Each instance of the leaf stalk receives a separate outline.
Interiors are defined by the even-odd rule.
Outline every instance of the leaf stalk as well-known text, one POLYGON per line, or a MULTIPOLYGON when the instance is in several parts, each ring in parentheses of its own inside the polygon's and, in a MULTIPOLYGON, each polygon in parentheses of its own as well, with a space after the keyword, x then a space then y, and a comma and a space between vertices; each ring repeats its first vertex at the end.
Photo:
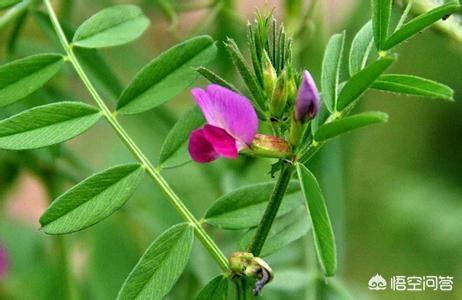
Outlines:
POLYGON ((49 0, 43 0, 54 28, 62 46, 66 52, 70 61, 78 75, 98 106, 105 118, 126 146, 134 156, 143 166, 148 174, 159 187, 170 203, 184 220, 189 223, 194 229, 196 236, 219 265, 224 272, 229 272, 228 262, 226 257, 211 238, 206 232, 199 222, 184 204, 156 168, 152 164, 138 146, 132 139, 115 117, 100 96, 84 71, 75 55, 72 47, 67 40, 49 0))

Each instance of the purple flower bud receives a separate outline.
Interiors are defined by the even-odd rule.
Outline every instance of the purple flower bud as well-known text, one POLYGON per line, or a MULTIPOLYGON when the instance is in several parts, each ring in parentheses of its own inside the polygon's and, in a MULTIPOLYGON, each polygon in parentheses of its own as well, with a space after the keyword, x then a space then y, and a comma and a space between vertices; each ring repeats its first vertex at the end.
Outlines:
POLYGON ((8 267, 8 261, 7 252, 5 248, 0 244, 0 279, 4 277, 6 274, 8 267))
POLYGON ((319 93, 317 89, 316 85, 310 73, 306 69, 303 73, 302 81, 299 88, 296 101, 295 114, 295 120, 303 122, 313 119, 317 114, 320 106, 320 102, 319 93))

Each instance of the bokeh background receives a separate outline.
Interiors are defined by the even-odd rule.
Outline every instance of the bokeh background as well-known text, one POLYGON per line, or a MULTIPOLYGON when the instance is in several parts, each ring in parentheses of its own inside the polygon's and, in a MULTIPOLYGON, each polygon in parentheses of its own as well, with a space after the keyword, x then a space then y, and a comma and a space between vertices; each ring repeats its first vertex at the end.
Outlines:
MULTIPOLYGON (((455 89, 455 103, 369 91, 356 110, 382 110, 390 115, 389 123, 358 131, 338 139, 323 149, 310 164, 321 183, 335 228, 340 259, 339 274, 327 287, 313 276, 313 251, 310 234, 268 258, 277 276, 275 282, 268 287, 261 299, 311 299, 313 290, 317 290, 318 299, 338 299, 348 296, 352 299, 462 299, 462 40, 432 28, 399 47, 399 61, 391 71, 417 75, 442 82, 455 89), (387 278, 395 275, 418 276, 454 276, 454 292, 372 292, 367 289, 368 279, 377 273, 387 278)), ((62 147, 20 152, 0 151, 0 246, 6 253, 9 268, 0 277, 0 299, 62 299, 61 293, 64 282, 59 274, 65 260, 55 251, 61 247, 68 247, 73 289, 77 299, 114 299, 124 279, 148 245, 157 235, 180 220, 156 187, 147 178, 135 195, 120 211, 90 229, 60 238, 47 236, 39 230, 38 220, 52 198, 90 174, 119 163, 131 162, 132 158, 107 124, 100 122, 96 127, 62 147)), ((287 30, 294 33, 297 68, 307 67, 319 79, 323 49, 330 34, 347 29, 347 46, 354 35, 369 18, 369 0, 324 0, 314 5, 308 1, 184 0, 173 1, 174 14, 164 5, 170 1, 117 1, 63 0, 55 4, 62 20, 72 28, 99 10, 115 3, 139 4, 153 22, 141 39, 130 45, 99 51, 116 76, 92 76, 112 107, 118 94, 140 68, 164 50, 189 36, 206 33, 220 40, 231 35, 245 48, 245 23, 254 17, 256 10, 274 10, 275 17, 286 22, 287 30)), ((206 166, 191 163, 180 168, 164 171, 164 175, 195 214, 200 217, 216 198, 233 189, 245 184, 270 180, 268 173, 271 161, 240 159, 236 161, 218 161, 206 166)), ((194 104, 187 90, 162 107, 140 115, 120 118, 124 125, 153 161, 157 161, 162 141, 178 117, 194 104)), ((10 38, 16 29, 15 22, 0 28, 0 59, 2 63, 35 53, 62 51, 39 26, 40 14, 31 12, 25 18, 17 39, 10 38)), ((42 89, 16 104, 0 109, 1 118, 35 105, 62 100, 92 101, 69 66, 42 89)), ((196 242, 187 270, 167 299, 189 299, 219 270, 196 242)), ((242 232, 225 232, 209 229, 227 255, 236 249, 242 232)), ((210 67, 238 85, 242 85, 223 53, 210 67)), ((397 17, 401 10, 399 0, 394 11, 397 17)), ((207 84, 202 79, 197 85, 207 84)))

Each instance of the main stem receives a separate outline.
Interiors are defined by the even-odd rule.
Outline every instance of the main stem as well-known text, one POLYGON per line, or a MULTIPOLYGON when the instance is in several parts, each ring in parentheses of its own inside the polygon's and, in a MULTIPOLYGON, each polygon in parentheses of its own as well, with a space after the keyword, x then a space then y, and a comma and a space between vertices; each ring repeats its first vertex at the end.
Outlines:
POLYGON ((104 117, 116 132, 119 137, 138 161, 142 164, 148 174, 159 187, 170 203, 177 211, 183 219, 194 227, 196 236, 221 267, 224 272, 230 271, 226 257, 203 228, 199 222, 187 208, 172 189, 166 181, 156 169, 128 134, 111 112, 87 76, 76 57, 71 46, 65 36, 49 0, 44 0, 45 5, 56 32, 63 47, 67 54, 70 61, 81 79, 100 109, 104 117))
MULTIPOLYGON (((68 300, 76 300, 76 290, 74 289, 70 267, 70 259, 66 242, 63 236, 53 236, 52 241, 57 270, 59 276, 60 290, 60 295, 68 300)), ((63 182, 61 180, 54 169, 54 171, 48 174, 40 174, 49 197, 50 203, 59 196, 63 182)))
POLYGON ((249 249, 249 252, 256 256, 259 256, 273 223, 283 199, 289 184, 293 170, 293 166, 289 163, 284 162, 279 176, 261 221, 258 227, 249 249))

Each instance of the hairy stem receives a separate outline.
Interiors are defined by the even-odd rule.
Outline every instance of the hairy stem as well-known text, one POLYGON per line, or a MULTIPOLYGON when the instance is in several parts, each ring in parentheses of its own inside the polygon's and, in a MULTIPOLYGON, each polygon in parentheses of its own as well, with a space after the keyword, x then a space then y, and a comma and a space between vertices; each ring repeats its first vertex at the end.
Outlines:
POLYGON ((265 242, 267 238, 284 196, 290 181, 293 170, 293 166, 288 163, 284 163, 277 181, 261 221, 254 236, 251 244, 248 251, 257 256, 259 256, 265 242))
POLYGON ((82 81, 97 104, 103 115, 108 122, 115 131, 119 137, 134 156, 143 166, 149 175, 158 186, 166 197, 182 218, 193 226, 197 237, 223 270, 228 273, 229 269, 226 257, 211 238, 205 231, 199 222, 187 208, 165 180, 156 169, 128 134, 118 121, 113 113, 109 109, 87 76, 76 57, 71 46, 65 36, 49 0, 44 0, 48 13, 61 43, 68 56, 68 58, 82 81))

